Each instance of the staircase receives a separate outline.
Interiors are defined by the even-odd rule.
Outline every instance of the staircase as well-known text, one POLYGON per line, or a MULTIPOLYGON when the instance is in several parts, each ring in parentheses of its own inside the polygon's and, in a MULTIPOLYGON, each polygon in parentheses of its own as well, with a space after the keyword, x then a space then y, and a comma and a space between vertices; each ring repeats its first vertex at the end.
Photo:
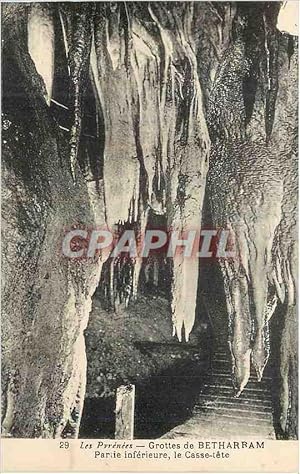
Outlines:
POLYGON ((224 439, 250 438, 265 439, 276 439, 273 425, 272 404, 271 394, 269 386, 271 379, 264 376, 261 382, 257 381, 255 374, 251 373, 249 382, 239 398, 235 398, 231 375, 231 365, 230 354, 226 347, 218 344, 212 360, 211 369, 207 375, 202 386, 196 403, 193 410, 191 418, 181 425, 176 427, 164 435, 163 438, 171 438, 224 439))

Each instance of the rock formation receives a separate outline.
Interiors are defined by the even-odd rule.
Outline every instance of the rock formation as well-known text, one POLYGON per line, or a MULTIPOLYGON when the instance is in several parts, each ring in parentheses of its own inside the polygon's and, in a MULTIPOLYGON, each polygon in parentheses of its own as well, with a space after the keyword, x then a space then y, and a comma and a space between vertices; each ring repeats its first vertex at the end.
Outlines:
MULTIPOLYGON (((229 316, 230 338, 237 394, 247 384, 251 359, 260 379, 268 359, 270 334, 268 321, 278 304, 286 305, 280 337, 280 374, 278 384, 281 429, 289 437, 289 409, 296 404, 295 378, 297 343, 294 339, 296 278, 295 260, 297 151, 296 98, 297 58, 295 37, 279 32, 276 26, 280 3, 190 2, 84 3, 8 4, 3 5, 3 199, 3 337, 3 429, 6 436, 41 437, 77 436, 85 388, 85 352, 83 332, 87 323, 93 294, 103 274, 109 275, 111 305, 116 305, 115 272, 126 285, 126 304, 137 295, 142 261, 135 257, 125 263, 119 258, 76 259, 71 262, 61 254, 61 243, 65 232, 71 228, 91 228, 104 225, 116 232, 132 228, 140 238, 155 217, 162 216, 167 228, 182 234, 200 227, 209 160, 211 164, 207 187, 215 226, 230 229, 240 259, 221 262, 229 316)), ((184 258, 181 254, 170 261, 171 289, 170 303, 175 335, 188 338, 194 324, 200 260, 184 258)))

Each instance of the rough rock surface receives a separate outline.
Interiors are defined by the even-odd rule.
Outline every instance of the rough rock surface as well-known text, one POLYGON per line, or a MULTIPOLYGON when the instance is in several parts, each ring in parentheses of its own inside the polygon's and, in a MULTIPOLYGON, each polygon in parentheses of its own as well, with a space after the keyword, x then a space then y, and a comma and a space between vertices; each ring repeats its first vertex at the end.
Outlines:
POLYGON ((251 110, 247 113, 247 100, 243 94, 243 82, 252 75, 253 61, 247 53, 244 39, 247 35, 248 22, 236 31, 236 38, 220 65, 211 91, 208 119, 213 143, 208 178, 208 189, 214 226, 229 229, 238 258, 220 262, 223 275, 229 318, 229 340, 232 354, 233 372, 237 395, 245 388, 250 375, 250 363, 254 365, 259 381, 270 354, 270 338, 269 321, 278 305, 284 305, 283 315, 284 321, 281 331, 279 357, 280 362, 279 389, 279 424, 283 436, 295 436, 295 417, 297 401, 296 379, 297 367, 295 356, 297 352, 296 321, 296 296, 297 280, 296 261, 297 169, 296 146, 297 112, 295 102, 292 97, 296 90, 297 64, 296 54, 297 40, 275 30, 277 10, 276 3, 272 12, 269 5, 262 8, 264 32, 266 48, 265 72, 260 74, 263 79, 259 92, 253 96, 251 110), (241 67, 231 68, 234 62, 241 67))
POLYGON ((66 428, 77 436, 85 392, 86 367, 85 346, 83 332, 86 326, 91 305, 91 298, 99 281, 101 266, 100 261, 92 263, 84 261, 71 262, 62 256, 61 245, 65 230, 73 226, 94 226, 96 221, 86 183, 80 174, 75 188, 70 170, 70 156, 68 142, 51 116, 45 98, 43 83, 28 52, 26 39, 27 13, 26 6, 18 7, 17 16, 4 15, 3 86, 2 228, 3 259, 2 264, 3 280, 2 301, 3 320, 2 333, 3 355, 2 376, 3 404, 3 435, 19 437, 60 437, 66 428))

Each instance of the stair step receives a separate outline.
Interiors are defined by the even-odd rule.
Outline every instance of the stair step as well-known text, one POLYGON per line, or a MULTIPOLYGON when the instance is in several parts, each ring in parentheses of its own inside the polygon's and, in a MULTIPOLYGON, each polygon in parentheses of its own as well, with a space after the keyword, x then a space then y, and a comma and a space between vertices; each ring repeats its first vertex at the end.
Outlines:
POLYGON ((266 419, 253 416, 244 416, 239 413, 233 414, 229 411, 223 410, 216 410, 218 411, 211 410, 207 410, 200 413, 193 414, 193 419, 200 424, 200 420, 204 420, 204 419, 208 420, 212 423, 218 422, 218 423, 226 424, 229 422, 236 425, 238 430, 242 425, 250 426, 254 426, 263 425, 267 426, 272 427, 272 419, 266 419))
POLYGON ((266 422, 268 423, 273 421, 272 413, 263 412, 263 411, 248 410, 244 410, 240 408, 234 408, 226 406, 214 406, 204 405, 198 406, 196 405, 193 410, 193 415, 203 415, 207 414, 209 417, 213 411, 214 412, 221 416, 230 417, 230 418, 240 420, 240 422, 247 420, 261 422, 266 422))
POLYGON ((259 426, 250 424, 244 425, 238 425, 226 420, 225 425, 222 421, 215 420, 214 424, 214 428, 212 431, 212 422, 207 419, 205 420, 197 420, 197 425, 187 423, 177 427, 172 430, 166 435, 163 437, 168 438, 182 438, 213 439, 253 438, 264 439, 275 439, 275 436, 273 428, 269 426, 259 426))
POLYGON ((207 400, 216 401, 214 402, 227 405, 238 406, 236 407, 243 406, 250 406, 254 408, 268 409, 272 409, 272 405, 270 400, 265 400, 254 398, 240 398, 242 397, 237 398, 220 395, 217 394, 208 396, 204 394, 200 394, 198 397, 200 401, 202 398, 204 402, 207 400))
POLYGON ((230 427, 225 428, 225 427, 212 432, 211 425, 205 425, 201 427, 201 431, 196 430, 196 431, 191 430, 187 431, 185 426, 182 427, 182 429, 172 430, 162 437, 162 439, 170 439, 185 438, 201 440, 205 440, 209 439, 214 440, 231 440, 250 439, 256 438, 259 439, 263 439, 276 440, 275 435, 273 431, 258 429, 260 430, 250 429, 244 432, 243 431, 237 432, 236 428, 230 429, 230 427))
MULTIPOLYGON (((230 357, 225 358, 223 357, 215 357, 215 356, 211 358, 212 363, 216 365, 227 367, 232 367, 232 362, 230 357)), ((252 373, 256 373, 255 369, 252 365, 250 368, 250 369, 252 373)))
MULTIPOLYGON (((231 372, 225 373, 227 372, 221 371, 223 372, 219 372, 214 371, 214 372, 209 374, 213 377, 218 377, 227 378, 231 380, 234 380, 234 378, 231 372)), ((250 376, 248 382, 249 383, 257 383, 261 385, 265 385, 268 386, 268 385, 270 382, 271 381, 267 378, 263 378, 260 382, 257 378, 257 376, 250 376)))
MULTIPOLYGON (((225 373, 231 374, 232 372, 232 366, 230 362, 231 361, 217 361, 213 360, 211 364, 211 368, 215 371, 221 371, 225 373)), ((251 368, 250 375, 250 379, 254 377, 256 381, 257 379, 257 374, 254 368, 251 368)), ((262 380, 265 380, 272 381, 272 377, 265 375, 264 374, 262 380)))
MULTIPOLYGON (((209 385, 210 381, 215 385, 218 384, 228 386, 228 388, 233 387, 232 382, 233 380, 231 375, 219 374, 210 374, 207 378, 207 382, 209 385)), ((244 390, 248 388, 249 389, 257 389, 269 391, 269 388, 267 383, 263 380, 261 382, 255 381, 253 381, 249 380, 244 390)))
MULTIPOLYGON (((222 370, 219 371, 214 369, 212 373, 211 371, 209 375, 214 378, 215 377, 222 377, 232 379, 232 373, 230 372, 226 372, 222 370)), ((261 381, 258 381, 257 376, 255 375, 250 375, 249 380, 251 382, 256 382, 260 384, 264 383, 269 383, 270 380, 271 382, 271 378, 269 377, 263 377, 261 381)))
POLYGON ((204 399, 195 405, 196 409, 203 407, 209 407, 224 408, 246 412, 253 413, 271 414, 272 410, 271 406, 261 406, 253 404, 254 403, 248 404, 244 404, 234 403, 234 401, 228 400, 223 400, 215 399, 207 398, 209 399, 204 399))
POLYGON ((212 363, 218 365, 216 364, 221 365, 225 365, 229 367, 233 366, 232 365, 230 360, 218 358, 213 358, 212 361, 212 363))
MULTIPOLYGON (((204 390, 200 393, 205 393, 208 397, 209 393, 214 394, 226 395, 232 397, 234 397, 234 388, 231 386, 218 384, 214 384, 210 383, 211 384, 205 384, 204 383, 203 388, 207 390, 204 391, 204 390), (209 392, 210 389, 213 392, 209 392), (218 390, 217 392, 215 391, 218 390)), ((266 400, 271 400, 271 396, 269 392, 260 388, 252 389, 254 388, 248 388, 246 387, 238 398, 242 399, 242 397, 248 397, 249 395, 254 396, 262 396, 266 400)))
POLYGON ((217 348, 211 360, 211 369, 206 375, 201 385, 201 390, 194 405, 191 418, 181 425, 178 426, 162 437, 167 438, 176 438, 181 437, 203 439, 233 439, 255 437, 261 439, 275 439, 275 433, 273 423, 273 411, 270 384, 271 378, 266 374, 259 383, 254 367, 251 368, 249 380, 241 395, 236 399, 233 383, 231 356, 229 349, 224 343, 217 345, 217 340, 213 346, 217 348))

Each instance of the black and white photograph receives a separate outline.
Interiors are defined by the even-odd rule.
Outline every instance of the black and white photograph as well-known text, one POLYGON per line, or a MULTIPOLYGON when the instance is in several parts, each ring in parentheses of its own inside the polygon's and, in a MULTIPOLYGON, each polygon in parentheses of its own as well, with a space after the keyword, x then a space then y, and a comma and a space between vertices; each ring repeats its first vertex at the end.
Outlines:
POLYGON ((145 460, 157 449, 183 445, 185 440, 195 440, 199 449, 209 440, 217 449, 259 449, 270 441, 298 441, 298 256, 298 1, 149 1, 13 2, 1 2, 2 40, 2 172, 1 176, 2 204, 2 317, 2 439, 7 447, 15 438, 58 440, 67 449, 75 439, 95 441, 101 459, 101 439, 118 449, 134 441, 135 451, 126 451, 128 458, 145 460), (146 456, 136 449, 147 446, 146 456))

